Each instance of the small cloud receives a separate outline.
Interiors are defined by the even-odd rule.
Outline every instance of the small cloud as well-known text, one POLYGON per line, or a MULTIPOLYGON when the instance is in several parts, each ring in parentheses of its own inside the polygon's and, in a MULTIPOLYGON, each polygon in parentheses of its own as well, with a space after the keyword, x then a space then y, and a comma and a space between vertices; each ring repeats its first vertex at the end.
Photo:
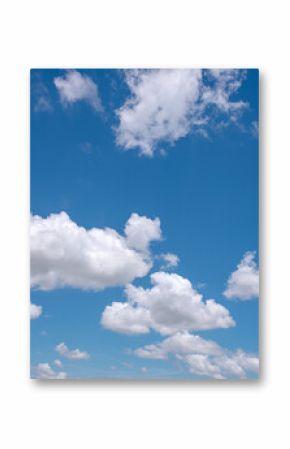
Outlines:
POLYGON ((198 282, 194 287, 197 289, 201 289, 205 287, 206 287, 206 283, 200 282, 198 282))
POLYGON ((65 75, 54 78, 54 83, 58 91, 62 105, 66 107, 80 101, 86 102, 88 104, 97 112, 102 112, 103 108, 101 100, 99 96, 98 87, 97 85, 90 77, 75 70, 68 70, 65 75))
POLYGON ((39 363, 37 366, 32 368, 32 373, 36 379, 53 379, 57 380, 62 379, 66 379, 67 377, 67 373, 63 372, 57 372, 52 369, 49 363, 39 363))
POLYGON ((234 298, 242 300, 248 300, 256 298, 259 296, 259 271, 256 262, 254 261, 255 255, 255 251, 247 251, 244 255, 241 261, 238 265, 236 270, 231 274, 227 282, 227 287, 223 294, 227 299, 232 299, 234 298))
POLYGON ((36 319, 40 317, 42 313, 42 306, 41 306, 34 304, 31 303, 30 306, 30 319, 36 319))
POLYGON ((58 366, 56 367, 61 368, 63 365, 61 361, 57 359, 55 360, 54 361, 55 366, 58 366))
POLYGON ((166 254, 161 254, 155 258, 164 260, 165 264, 164 263, 161 267, 161 269, 167 269, 175 267, 178 265, 180 259, 179 258, 177 255, 170 253, 164 253, 166 254))
POLYGON ((141 372, 143 373, 145 373, 149 370, 145 367, 141 367, 141 372))
POLYGON ((35 111, 37 112, 41 111, 42 112, 47 111, 45 112, 50 112, 52 111, 52 107, 50 101, 51 100, 49 100, 43 96, 38 98, 34 108, 35 111))
POLYGON ((83 351, 83 352, 78 349, 70 350, 69 349, 65 344, 66 343, 62 342, 55 347, 56 352, 57 352, 64 357, 69 359, 80 360, 88 359, 90 356, 87 352, 83 351))

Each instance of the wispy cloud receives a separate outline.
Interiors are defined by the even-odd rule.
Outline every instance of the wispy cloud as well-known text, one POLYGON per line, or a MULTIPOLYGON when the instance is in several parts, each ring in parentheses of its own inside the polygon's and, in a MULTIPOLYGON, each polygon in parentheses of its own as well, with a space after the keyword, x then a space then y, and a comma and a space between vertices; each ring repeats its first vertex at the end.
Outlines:
POLYGON ((80 144, 80 148, 83 153, 87 154, 91 154, 92 152, 92 144, 89 142, 84 142, 80 144))
POLYGON ((161 270, 164 270, 177 267, 179 262, 179 258, 176 254, 170 253, 164 253, 157 256, 156 257, 156 258, 164 261, 165 262, 162 266, 161 264, 161 270))
POLYGON ((50 96, 49 91, 45 84, 40 80, 35 80, 32 84, 32 93, 31 91, 33 103, 32 106, 34 111, 37 112, 52 112, 54 108, 53 107, 52 101, 50 96))

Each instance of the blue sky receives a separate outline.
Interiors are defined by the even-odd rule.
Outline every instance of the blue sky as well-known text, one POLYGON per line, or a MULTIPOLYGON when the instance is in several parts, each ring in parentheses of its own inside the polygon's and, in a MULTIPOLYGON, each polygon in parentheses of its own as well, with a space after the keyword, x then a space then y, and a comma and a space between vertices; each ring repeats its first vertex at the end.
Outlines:
POLYGON ((258 350, 258 122, 258 70, 123 71, 119 70, 50 70, 36 69, 31 71, 31 214, 40 218, 32 227, 32 278, 31 302, 38 306, 31 322, 31 356, 32 376, 43 378, 158 378, 177 379, 256 378, 258 350), (122 256, 123 252, 115 256, 109 244, 100 250, 102 242, 93 242, 92 249, 86 231, 93 228, 115 230, 114 239, 121 239, 125 258, 129 254, 139 263, 142 275, 126 261, 118 260, 117 273, 105 273, 104 260, 122 256), (212 312, 210 324, 201 323, 200 309, 193 306, 198 294, 202 295, 201 303, 212 298, 222 309, 223 325, 212 312), (113 302, 125 304, 140 312, 146 331, 136 331, 135 325, 141 325, 139 315, 135 324, 126 316, 119 316, 112 307, 113 302), (125 289, 127 284, 140 288, 146 297, 145 304, 137 302, 137 291, 133 290, 133 306, 128 300, 125 289), (162 255, 169 253, 178 256, 179 263, 168 267, 162 255), (133 220, 125 240, 124 235, 125 225, 134 212, 140 218, 137 225, 133 220), (150 273, 164 273, 155 282, 162 293, 153 290, 150 273), (101 266, 93 279, 91 269, 92 259, 101 266), (63 210, 67 215, 52 225, 49 216, 59 217, 63 210), (70 243, 67 228, 72 222, 75 230, 70 243), (202 338, 202 345, 197 346, 190 336, 202 338), (214 341, 218 348, 208 350, 206 344, 214 341), (82 272, 79 283, 73 280, 75 272, 82 272), (192 285, 184 284, 185 294, 179 292, 184 279, 192 285), (172 324, 164 331, 162 319, 172 324), (185 337, 190 343, 190 349, 184 349, 185 337), (106 309, 110 320, 101 320, 106 309), (65 349, 58 346, 64 341, 65 349))

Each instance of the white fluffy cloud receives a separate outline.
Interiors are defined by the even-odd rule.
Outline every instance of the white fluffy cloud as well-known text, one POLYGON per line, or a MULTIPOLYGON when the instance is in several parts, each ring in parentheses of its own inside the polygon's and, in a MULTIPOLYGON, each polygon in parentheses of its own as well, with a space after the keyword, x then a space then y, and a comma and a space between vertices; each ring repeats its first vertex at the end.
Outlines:
POLYGON ((64 372, 57 372, 53 370, 49 364, 50 363, 39 363, 33 370, 33 372, 36 378, 43 379, 66 379, 68 375, 64 372))
POLYGON ((30 319, 36 319, 40 317, 42 313, 42 306, 36 305, 31 303, 30 306, 30 319))
POLYGON ((227 287, 223 294, 226 298, 230 299, 235 298, 242 300, 248 300, 259 297, 259 271, 256 263, 254 260, 255 256, 255 252, 248 251, 243 257, 243 258, 237 267, 237 270, 232 273, 229 278, 227 282, 227 287))
POLYGON ((107 306, 102 314, 101 323, 104 327, 112 331, 126 334, 131 335, 144 334, 148 333, 150 329, 151 321, 150 311, 142 307, 134 307, 129 303, 113 302, 111 306, 107 306))
POLYGON ((88 359, 91 356, 85 351, 80 351, 79 349, 69 350, 69 349, 64 342, 62 342, 55 347, 56 352, 57 352, 62 356, 69 359, 80 360, 88 359))
POLYGON ((155 359, 167 359, 170 354, 174 356, 185 363, 191 373, 199 376, 220 379, 231 377, 246 378, 248 372, 258 373, 259 369, 259 359, 254 355, 248 354, 241 350, 235 351, 229 351, 223 348, 213 341, 204 339, 199 336, 190 334, 187 332, 182 332, 169 337, 158 343, 139 348, 134 351, 135 355, 142 358, 155 359))
POLYGON ((149 250, 149 246, 151 241, 156 241, 161 240, 162 237, 159 217, 153 220, 143 216, 133 213, 127 222, 125 228, 125 234, 127 238, 127 243, 130 248, 141 251, 148 252, 149 250))
POLYGON ((142 358, 155 359, 167 359, 169 354, 189 355, 187 354, 197 353, 209 355, 221 355, 223 352, 219 345, 213 341, 204 339, 197 335, 193 335, 187 332, 179 332, 174 335, 164 339, 161 343, 146 345, 145 347, 139 348, 134 351, 134 354, 142 358))
POLYGON ((125 285, 136 278, 145 276, 153 266, 149 251, 150 242, 161 238, 160 222, 158 218, 154 220, 134 214, 129 219, 125 227, 126 236, 121 235, 113 229, 107 228, 93 228, 88 230, 74 223, 64 211, 58 214, 52 214, 46 218, 38 216, 33 216, 31 222, 31 281, 32 287, 47 290, 63 287, 73 287, 77 288, 99 290, 109 287, 125 285))
POLYGON ((259 359, 255 356, 241 351, 237 351, 232 353, 226 354, 220 356, 214 357, 202 354, 191 354, 184 357, 184 361, 188 364, 189 371, 193 374, 205 377, 211 377, 216 379, 237 378, 246 379, 248 372, 259 373, 259 359))
POLYGON ((65 106, 81 101, 87 102, 94 110, 99 112, 103 110, 102 104, 99 96, 98 89, 97 85, 90 77, 75 70, 70 70, 62 77, 57 77, 54 79, 54 83, 59 93, 62 104, 65 106))
POLYGON ((143 155, 152 156, 159 142, 166 141, 172 144, 189 133, 192 129, 203 135, 207 134, 208 129, 217 125, 217 110, 221 115, 221 119, 224 125, 228 121, 236 120, 240 112, 245 108, 246 104, 240 101, 232 101, 231 97, 240 87, 246 73, 242 70, 203 70, 193 69, 191 70, 129 70, 125 72, 125 78, 131 94, 122 107, 116 111, 119 119, 119 125, 116 131, 117 143, 126 150, 135 148, 143 155))
POLYGON ((174 273, 156 272, 150 276, 153 287, 146 289, 140 287, 136 287, 130 284, 126 287, 125 291, 128 301, 126 302, 113 302, 112 305, 106 307, 101 318, 101 322, 104 327, 113 331, 129 334, 140 334, 149 332, 151 328, 163 335, 171 335, 179 331, 192 330, 201 330, 217 328, 226 328, 236 325, 228 310, 224 307, 211 299, 204 301, 202 297, 192 286, 189 280, 182 277, 174 273))

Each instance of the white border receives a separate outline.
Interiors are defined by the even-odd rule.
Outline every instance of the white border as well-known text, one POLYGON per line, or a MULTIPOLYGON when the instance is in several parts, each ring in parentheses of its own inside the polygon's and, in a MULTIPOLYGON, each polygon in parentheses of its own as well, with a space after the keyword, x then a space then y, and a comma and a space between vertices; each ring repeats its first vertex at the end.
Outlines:
POLYGON ((2 301, 1 314, 1 424, 0 443, 3 448, 23 447, 48 449, 53 447, 86 448, 185 448, 190 447, 234 449, 270 446, 286 447, 289 442, 288 424, 289 380, 289 330, 290 303, 288 283, 289 275, 289 138, 288 84, 289 80, 289 15, 286 2, 265 3, 246 0, 242 2, 220 1, 120 1, 107 0, 103 2, 85 0, 81 2, 52 0, 48 2, 11 0, 2 4, 0 12, 1 54, 1 156, 0 165, 1 235, 2 301), (252 383, 75 383, 37 383, 28 380, 28 247, 27 240, 29 197, 29 135, 28 92, 29 68, 34 67, 259 67, 261 75, 261 256, 262 275, 261 328, 263 365, 261 382, 252 383))

